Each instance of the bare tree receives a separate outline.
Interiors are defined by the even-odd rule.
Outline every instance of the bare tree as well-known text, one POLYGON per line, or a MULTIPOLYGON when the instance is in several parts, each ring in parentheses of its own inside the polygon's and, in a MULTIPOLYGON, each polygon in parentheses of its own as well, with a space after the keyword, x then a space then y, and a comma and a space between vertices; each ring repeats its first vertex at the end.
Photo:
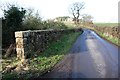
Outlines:
POLYGON ((79 22, 80 12, 83 8, 84 10, 84 7, 85 3, 83 2, 77 2, 73 3, 70 7, 70 12, 73 16, 74 17, 73 20, 75 23, 76 24, 79 22))

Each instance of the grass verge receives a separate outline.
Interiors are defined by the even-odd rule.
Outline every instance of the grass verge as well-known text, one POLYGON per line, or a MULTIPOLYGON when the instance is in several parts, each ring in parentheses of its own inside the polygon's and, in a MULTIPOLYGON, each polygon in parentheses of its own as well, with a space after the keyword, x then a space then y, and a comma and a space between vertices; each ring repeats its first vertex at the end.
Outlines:
POLYGON ((120 46, 119 42, 118 44, 119 40, 120 39, 116 38, 107 36, 101 32, 97 32, 101 37, 105 39, 118 46, 120 46))
POLYGON ((106 27, 104 26, 111 27, 118 26, 118 23, 94 23, 94 25, 102 27, 106 27))
POLYGON ((8 73, 4 74, 4 75, 3 79, 5 80, 9 79, 10 80, 11 77, 11 79, 16 78, 24 78, 26 80, 32 78, 30 77, 34 78, 38 77, 43 74, 52 69, 59 61, 63 59, 63 58, 68 52, 71 47, 75 41, 76 39, 82 32, 71 32, 69 33, 63 34, 63 35, 58 41, 50 43, 47 49, 37 57, 36 58, 32 58, 30 59, 29 70, 22 74, 21 72, 21 74, 15 73, 8 73))
POLYGON ((120 47, 119 41, 120 41, 118 38, 112 37, 107 36, 103 33, 94 29, 95 28, 88 27, 86 28, 94 31, 99 35, 99 36, 112 43, 113 44, 114 44, 120 47))

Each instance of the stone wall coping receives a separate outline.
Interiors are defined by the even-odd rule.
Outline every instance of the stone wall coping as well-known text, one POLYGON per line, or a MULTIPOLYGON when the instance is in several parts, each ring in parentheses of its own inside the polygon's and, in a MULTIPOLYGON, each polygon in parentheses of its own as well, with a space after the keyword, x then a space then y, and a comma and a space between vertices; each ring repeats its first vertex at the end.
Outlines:
MULTIPOLYGON (((16 31, 15 34, 15 38, 21 38, 28 37, 30 33, 36 33, 43 32, 56 31, 64 31, 65 29, 56 30, 52 29, 47 29, 49 30, 33 30, 21 31, 16 31)), ((72 29, 68 29, 66 30, 70 30, 72 29)))

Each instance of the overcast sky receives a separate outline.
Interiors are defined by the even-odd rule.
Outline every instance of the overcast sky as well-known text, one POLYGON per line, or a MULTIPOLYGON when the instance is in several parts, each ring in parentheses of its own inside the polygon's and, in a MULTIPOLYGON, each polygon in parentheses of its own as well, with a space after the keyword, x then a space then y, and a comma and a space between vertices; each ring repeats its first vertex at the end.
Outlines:
MULTIPOLYGON (((73 16, 71 15, 70 15, 68 9, 70 4, 74 3, 75 2, 85 2, 85 10, 84 8, 81 12, 81 14, 89 14, 94 17, 94 22, 118 22, 118 1, 120 0, 0 0, 0 6, 1 6, 6 3, 16 3, 21 6, 25 8, 32 8, 39 11, 40 14, 43 19, 56 18, 54 17, 63 16, 73 16)), ((0 17, 3 16, 3 13, 0 9, 0 17)))

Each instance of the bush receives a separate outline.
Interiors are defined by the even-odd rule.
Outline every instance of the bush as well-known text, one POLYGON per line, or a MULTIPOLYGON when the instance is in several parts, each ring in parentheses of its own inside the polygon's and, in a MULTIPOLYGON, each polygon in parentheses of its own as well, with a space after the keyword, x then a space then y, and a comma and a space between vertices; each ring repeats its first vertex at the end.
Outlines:
POLYGON ((23 21, 24 30, 33 30, 40 29, 38 30, 45 29, 65 29, 68 27, 63 23, 50 21, 42 21, 40 16, 39 16, 38 12, 34 13, 33 15, 33 12, 35 12, 34 9, 28 9, 27 12, 24 22, 23 21))
POLYGON ((64 23, 56 22, 43 22, 43 28, 41 29, 57 29, 55 30, 63 29, 67 29, 67 27, 64 23))
POLYGON ((55 30, 63 29, 67 29, 67 27, 64 23, 56 22, 49 22, 43 21, 43 22, 38 19, 33 17, 33 18, 25 21, 23 25, 24 26, 24 30, 39 30, 52 29, 57 29, 55 30))
POLYGON ((12 5, 6 10, 4 10, 4 18, 2 18, 2 31, 3 29, 2 34, 2 42, 3 46, 8 46, 6 44, 10 45, 10 44, 15 42, 14 33, 16 31, 22 29, 22 22, 25 15, 26 10, 22 9, 24 8, 19 8, 14 5, 12 5))

